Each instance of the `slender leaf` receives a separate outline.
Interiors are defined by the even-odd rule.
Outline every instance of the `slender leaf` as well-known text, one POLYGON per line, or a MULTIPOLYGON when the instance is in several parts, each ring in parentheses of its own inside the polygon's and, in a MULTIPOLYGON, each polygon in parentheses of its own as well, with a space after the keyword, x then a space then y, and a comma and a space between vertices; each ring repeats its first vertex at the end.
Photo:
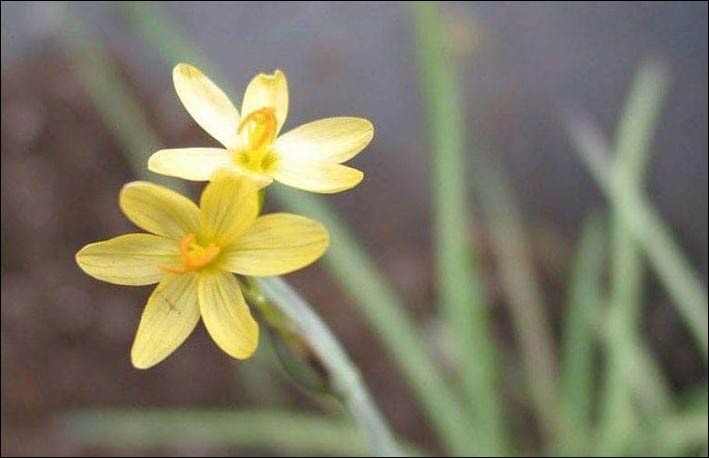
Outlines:
MULTIPOLYGON (((623 445, 631 435, 629 430, 635 426, 629 394, 631 388, 626 371, 629 353, 626 349, 631 348, 638 332, 642 298, 642 265, 641 254, 625 220, 624 209, 617 202, 612 203, 611 252, 611 281, 608 320, 604 325, 608 330, 606 334, 610 344, 606 346, 607 358, 602 405, 600 453, 604 455, 614 455, 624 451, 623 445)), ((650 142, 659 114, 663 96, 666 91, 666 78, 664 68, 655 63, 641 67, 632 85, 624 110, 620 117, 616 143, 616 150, 611 179, 618 188, 625 188, 627 192, 640 194, 645 180, 645 171, 649 162, 650 142)))
POLYGON ((611 201, 616 203, 625 215, 624 220, 637 243, 639 243, 650 264, 672 299, 677 310, 694 339, 700 353, 706 362, 709 351, 708 340, 707 294, 706 289, 677 244, 670 229, 649 202, 636 192, 628 192, 628 188, 613 183, 610 173, 611 169, 608 157, 609 150, 602 135, 595 126, 583 117, 573 116, 567 118, 567 128, 577 151, 601 189, 611 201))
POLYGON ((593 215, 586 220, 576 254, 570 278, 566 313, 562 338, 562 353, 560 393, 560 412, 563 428, 559 432, 558 452, 560 456, 581 456, 587 453, 589 433, 592 429, 593 391, 594 372, 593 368, 595 332, 595 326, 599 313, 601 297, 601 275, 603 267, 603 249, 605 244, 602 221, 599 216, 593 215))
POLYGON ((310 414, 298 414, 287 411, 244 411, 209 409, 100 409, 74 412, 64 417, 62 422, 69 436, 81 445, 117 448, 124 450, 171 447, 179 448, 188 447, 211 448, 238 447, 277 450, 288 453, 345 455, 354 456, 368 455, 370 449, 360 432, 348 420, 339 418, 327 418, 310 414))
POLYGON ((488 224, 493 250, 500 274, 501 285, 513 321, 524 368, 526 385, 542 432, 550 441, 556 434, 558 414, 557 397, 557 368, 553 337, 546 313, 546 304, 530 258, 530 246, 525 234, 525 228, 510 184, 490 161, 479 154, 474 164, 476 191, 480 198, 488 224))
POLYGON ((413 6, 416 43, 427 124, 430 142, 435 266, 435 282, 445 325, 451 332, 458 371, 470 403, 474 408, 475 434, 479 452, 483 454, 505 454, 504 424, 499 392, 497 356, 490 333, 488 313, 483 288, 483 282, 471 256, 470 241, 472 236, 469 192, 467 175, 464 117, 461 92, 458 86, 456 69, 443 32, 443 25, 437 5, 431 2, 414 2, 413 6))

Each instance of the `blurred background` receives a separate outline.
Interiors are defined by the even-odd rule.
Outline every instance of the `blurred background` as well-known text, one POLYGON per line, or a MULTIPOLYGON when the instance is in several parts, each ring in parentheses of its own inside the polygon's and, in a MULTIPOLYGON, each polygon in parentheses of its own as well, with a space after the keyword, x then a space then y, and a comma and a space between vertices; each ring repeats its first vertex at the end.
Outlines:
MULTIPOLYGON (((286 129, 326 116, 351 115, 371 119, 376 127, 374 142, 351 163, 366 172, 366 179, 354 190, 324 199, 349 228, 393 288, 441 370, 454 372, 447 330, 438 313, 431 173, 437 152, 429 137, 432 105, 422 90, 427 69, 418 49, 411 3, 287 2, 168 2, 164 4, 2 2, 2 455, 103 455, 134 454, 233 455, 286 453, 354 455, 363 451, 360 438, 346 416, 316 444, 303 440, 297 421, 288 422, 287 411, 315 418, 344 415, 332 401, 310 394, 289 380, 265 342, 254 359, 235 363, 215 348, 201 327, 174 355, 149 372, 132 369, 128 353, 149 288, 125 288, 100 283, 79 272, 73 254, 84 244, 134 230, 117 206, 118 191, 125 182, 136 178, 136 165, 160 147, 211 145, 212 140, 186 115, 173 90, 170 70, 177 60, 194 56, 239 105, 243 88, 257 72, 284 69, 290 84, 290 112, 286 129), (128 425, 111 423, 114 408, 158 415, 128 425), (192 420, 197 419, 187 435, 168 425, 192 420), (214 411, 243 413, 243 417, 200 417, 214 411), (107 82, 106 77, 129 91, 133 105, 107 82), (127 116, 110 116, 113 108, 127 116)), ((466 172, 470 183, 470 244, 484 287, 490 346, 497 352, 506 428, 522 454, 548 451, 536 406, 525 386, 524 338, 520 339, 520 312, 528 301, 539 303, 562 375, 570 285, 586 216, 596 211, 606 234, 612 231, 608 201, 577 153, 564 119, 582 113, 612 144, 634 77, 645 62, 662 64, 665 94, 649 149, 644 197, 661 216, 704 291, 702 316, 706 324, 707 243, 707 3, 672 2, 552 3, 451 3, 440 5, 442 28, 458 73, 456 99, 464 111, 465 159, 472 165, 482 156, 498 172, 506 193, 501 203, 477 191, 474 165, 466 172), (501 256, 499 230, 510 223, 522 230, 513 235, 523 251, 501 256), (504 204, 516 209, 511 220, 496 218, 495 209, 504 204), (523 281, 534 285, 515 292, 514 272, 521 264, 523 281)), ((328 322, 351 356, 396 435, 437 454, 447 453, 380 334, 324 262, 287 277, 328 322)), ((677 413, 685 401, 697 403, 699 423, 670 422, 680 433, 699 430, 678 451, 706 455, 707 364, 662 280, 642 255, 642 308, 636 324, 643 351, 652 358, 677 413)), ((590 422, 602 421, 608 347, 599 344, 592 352, 592 366, 586 373, 600 399, 591 401, 590 422)), ((613 245, 607 240, 597 245, 605 255, 599 278, 599 298, 612 284, 613 245)), ((621 453, 637 452, 653 430, 642 427, 621 453)), ((591 315, 595 319, 608 308, 602 298, 591 315)), ((624 405, 629 409, 644 405, 641 396, 624 405)), ((284 207, 276 200, 267 201, 270 210, 284 207)))

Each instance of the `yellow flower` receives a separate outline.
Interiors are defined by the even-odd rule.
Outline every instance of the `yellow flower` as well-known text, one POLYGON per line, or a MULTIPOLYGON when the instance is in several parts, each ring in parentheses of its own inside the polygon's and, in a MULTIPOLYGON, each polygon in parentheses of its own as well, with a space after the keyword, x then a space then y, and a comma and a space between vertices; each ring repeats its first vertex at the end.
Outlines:
POLYGON ((219 173, 203 192, 199 208, 189 199, 169 189, 147 182, 132 182, 123 187, 120 196, 120 207, 132 222, 149 233, 134 233, 87 245, 76 254, 77 263, 86 273, 100 280, 122 285, 145 285, 159 283, 145 306, 131 353, 132 364, 137 368, 148 368, 160 362, 175 350, 191 333, 201 316, 209 333, 219 347, 234 358, 244 359, 253 355, 258 343, 259 329, 251 314, 233 273, 252 276, 280 275, 299 269, 313 262, 323 254, 329 243, 327 231, 322 225, 305 217, 282 213, 257 217, 258 209, 257 189, 252 182, 219 173))
POLYGON ((216 169, 229 168, 247 176, 261 187, 268 185, 274 180, 296 188, 319 193, 335 193, 354 187, 363 179, 363 173, 356 169, 342 165, 366 147, 373 137, 373 126, 368 120, 352 117, 334 117, 311 122, 278 136, 288 113, 288 89, 285 74, 278 69, 273 75, 260 74, 253 78, 245 92, 240 114, 227 96, 197 68, 186 64, 178 64, 173 71, 173 79, 176 91, 185 108, 203 129, 222 144, 225 148, 187 148, 159 150, 149 159, 148 168, 154 172, 196 181, 210 180, 216 169))

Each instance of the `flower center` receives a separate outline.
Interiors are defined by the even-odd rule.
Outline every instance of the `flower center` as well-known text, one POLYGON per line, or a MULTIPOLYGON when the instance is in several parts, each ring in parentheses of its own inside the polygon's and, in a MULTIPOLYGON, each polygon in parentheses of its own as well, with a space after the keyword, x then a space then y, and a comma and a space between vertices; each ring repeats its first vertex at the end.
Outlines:
POLYGON ((220 252, 220 248, 213 243, 211 243, 205 247, 197 243, 195 233, 188 233, 180 242, 179 247, 179 251, 181 266, 172 266, 160 265, 159 268, 164 271, 171 273, 180 274, 190 272, 201 268, 209 264, 217 257, 220 252))
POLYGON ((236 152, 234 159, 238 164, 250 170, 258 172, 262 172, 266 170, 270 162, 269 158, 270 146, 273 142, 276 136, 277 124, 274 109, 265 107, 251 113, 242 120, 238 127, 237 132, 242 137, 242 149, 236 152))

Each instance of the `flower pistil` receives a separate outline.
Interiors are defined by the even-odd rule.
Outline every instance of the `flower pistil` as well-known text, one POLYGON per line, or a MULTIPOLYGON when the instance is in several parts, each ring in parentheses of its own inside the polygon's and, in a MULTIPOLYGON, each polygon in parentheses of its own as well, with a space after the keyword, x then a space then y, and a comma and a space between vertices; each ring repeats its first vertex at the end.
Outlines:
POLYGON ((277 131, 277 120, 274 110, 268 107, 264 107, 251 113, 242 120, 239 125, 237 131, 238 135, 242 138, 242 149, 238 151, 235 158, 238 163, 250 170, 258 173, 266 170, 268 166, 268 156, 273 142, 276 137, 277 131))

